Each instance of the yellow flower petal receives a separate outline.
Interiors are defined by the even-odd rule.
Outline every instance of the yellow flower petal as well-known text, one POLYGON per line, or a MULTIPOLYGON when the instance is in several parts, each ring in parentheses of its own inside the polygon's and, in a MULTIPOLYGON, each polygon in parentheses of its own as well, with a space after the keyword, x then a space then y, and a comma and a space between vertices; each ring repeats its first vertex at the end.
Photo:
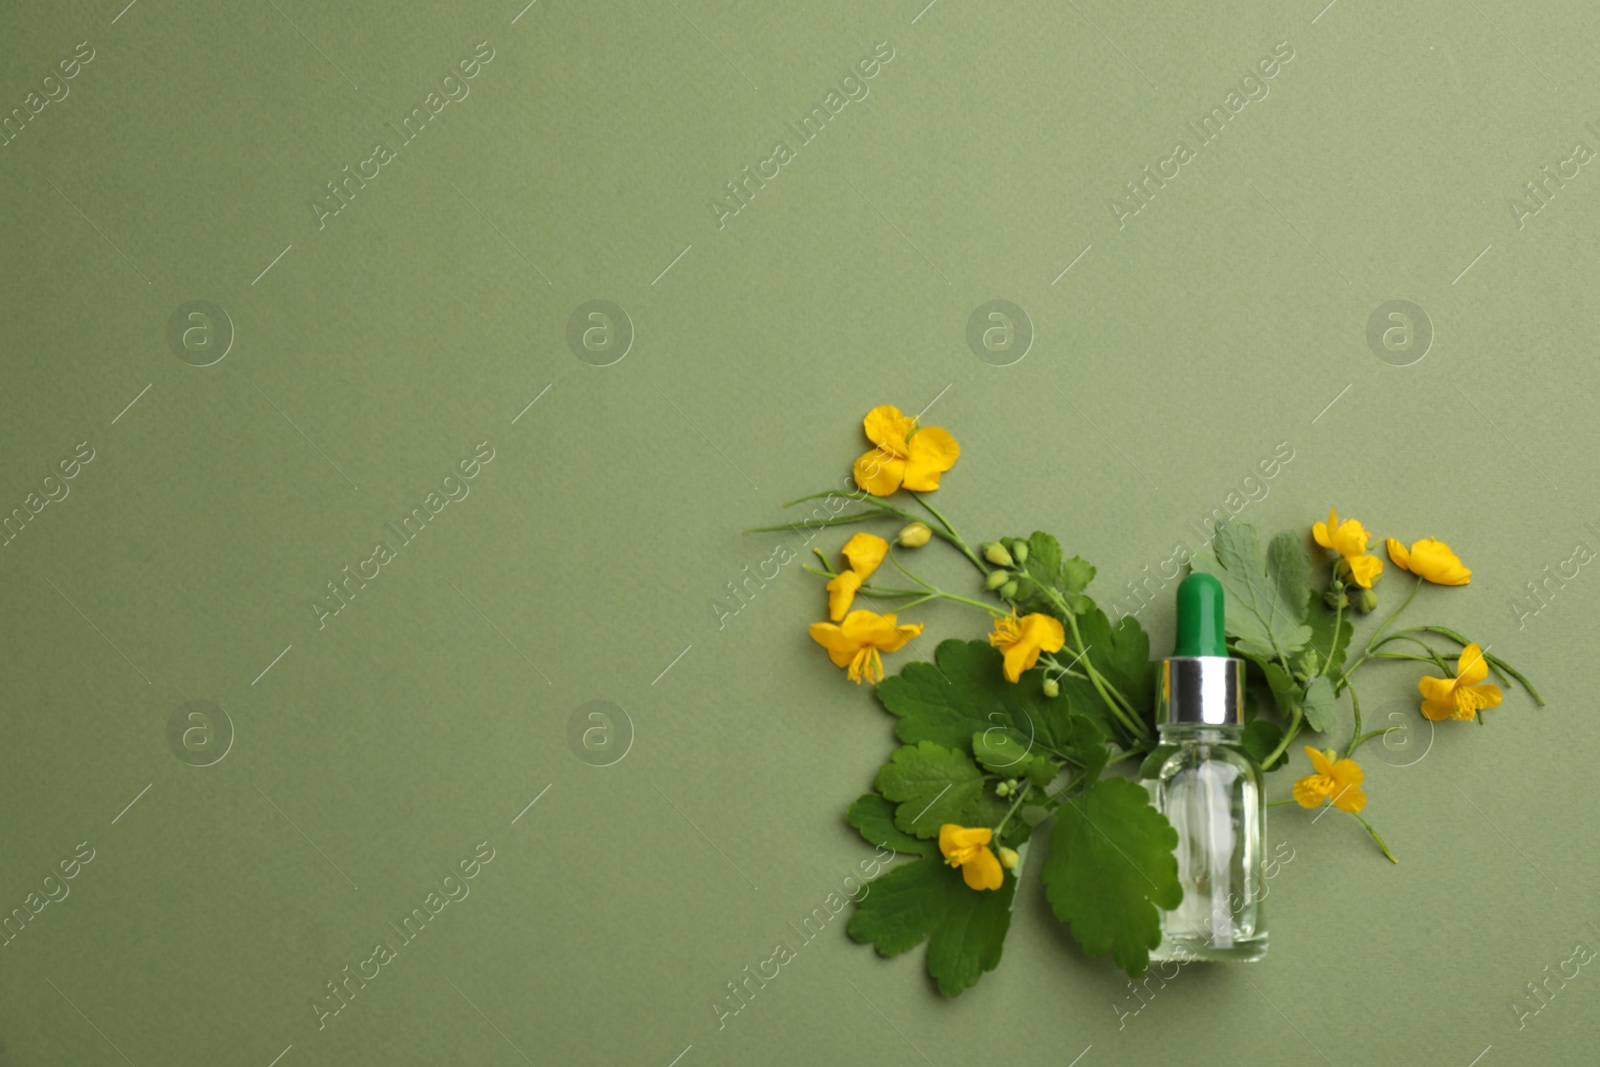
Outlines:
POLYGON ((1312 529, 1314 540, 1323 547, 1332 548, 1333 544, 1332 533, 1337 529, 1338 523, 1336 509, 1330 509, 1328 520, 1326 524, 1319 522, 1314 524, 1312 529))
POLYGON ((836 622, 842 619, 849 609, 855 594, 862 584, 862 577, 854 571, 844 571, 828 582, 826 587, 829 594, 829 617, 836 622))
POLYGON ((1365 553, 1370 539, 1369 535, 1359 520, 1348 519, 1341 523, 1333 536, 1333 547, 1343 555, 1352 559, 1365 553))
POLYGON ((973 858, 962 864, 963 879, 968 888, 975 890, 999 890, 1003 883, 1003 870, 998 859, 988 847, 982 847, 973 858))
POLYGON ((837 666, 847 669, 849 679, 854 682, 879 681, 884 677, 880 651, 894 651, 922 632, 921 624, 898 625, 895 614, 879 615, 873 612, 859 610, 848 613, 840 624, 818 622, 811 625, 809 631, 814 641, 828 650, 830 660, 837 666))
POLYGON ((1317 774, 1331 779, 1333 774, 1333 766, 1322 752, 1309 746, 1303 746, 1304 750, 1308 756, 1317 774))
POLYGON ((1421 709, 1424 716, 1433 721, 1440 721, 1449 717, 1454 713, 1456 706, 1454 691, 1456 687, 1456 680, 1424 675, 1418 682, 1418 689, 1423 698, 1421 709))
POLYGON ((1345 556, 1349 564, 1353 581, 1362 588, 1370 589, 1374 580, 1381 572, 1383 568, 1383 561, 1376 556, 1368 555, 1345 556))
POLYGON ((1332 798, 1334 806, 1340 810, 1353 814, 1359 813, 1365 807, 1367 800, 1365 793, 1359 788, 1352 786, 1336 790, 1332 798))
POLYGON ((1493 684, 1475 686, 1458 685, 1455 690, 1455 704, 1454 717, 1463 720, 1469 720, 1475 717, 1479 710, 1498 706, 1503 698, 1501 690, 1493 684))
POLYGON ((1456 586, 1469 584, 1472 571, 1464 566, 1458 556, 1444 542, 1431 538, 1425 538, 1414 543, 1410 550, 1411 570, 1426 580, 1435 584, 1456 586))
POLYGON ((1425 699, 1422 703, 1420 710, 1425 717, 1432 721, 1442 721, 1453 716, 1456 711, 1456 703, 1452 692, 1451 698, 1446 700, 1425 699))
POLYGON ((923 492, 937 490, 941 473, 953 467, 959 456, 959 445, 949 433, 940 427, 926 427, 916 431, 908 440, 908 460, 903 483, 908 490, 923 492))
POLYGON ((966 861, 975 849, 988 845, 992 839, 992 829, 987 827, 969 828, 949 823, 941 825, 939 839, 941 851, 946 858, 953 860, 957 863, 966 861))
POLYGON ((1335 783, 1336 790, 1340 790, 1361 785, 1364 781, 1364 772, 1354 760, 1345 757, 1333 763, 1331 776, 1335 783))
POLYGON ((889 496, 902 485, 907 461, 881 448, 875 448, 861 456, 855 461, 853 472, 855 483, 861 489, 875 496, 889 496))
POLYGON ((1387 538, 1386 545, 1388 555, 1395 565, 1406 571, 1411 571, 1409 554, 1404 545, 1394 538, 1387 538))
POLYGON ((889 548, 888 542, 882 538, 866 532, 857 532, 843 546, 842 553, 851 569, 862 579, 870 576, 878 567, 886 556, 889 548))
POLYGON ((1031 613, 1023 618, 1003 617, 995 620, 995 630, 989 636, 991 645, 1003 651, 1003 672, 1009 682, 1018 683, 1021 675, 1036 664, 1042 651, 1054 653, 1064 647, 1065 633, 1060 621, 1051 616, 1040 613, 1031 613))
POLYGON ((1462 686, 1474 686, 1484 681, 1489 671, 1488 663, 1481 649, 1476 643, 1466 645, 1458 659, 1457 668, 1457 685, 1462 686))
POLYGON ((832 623, 812 623, 808 631, 814 641, 828 651, 830 659, 834 665, 842 668, 850 665, 860 646, 857 642, 847 636, 840 627, 832 623))
POLYGON ((863 427, 868 439, 890 454, 901 457, 907 456, 907 437, 915 427, 915 419, 902 414, 896 406, 884 405, 872 409, 863 420, 863 427))

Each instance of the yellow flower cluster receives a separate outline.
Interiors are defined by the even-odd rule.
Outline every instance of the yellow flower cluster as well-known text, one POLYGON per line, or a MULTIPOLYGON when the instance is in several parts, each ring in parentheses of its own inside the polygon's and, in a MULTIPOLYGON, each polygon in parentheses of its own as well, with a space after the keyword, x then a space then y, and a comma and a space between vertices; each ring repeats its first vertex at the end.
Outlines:
MULTIPOLYGON (((826 649, 833 664, 845 669, 851 682, 878 682, 885 676, 880 653, 897 651, 924 630, 921 624, 899 624, 895 614, 850 609, 857 592, 882 563, 889 551, 888 541, 869 533, 857 532, 842 548, 846 566, 827 583, 830 622, 813 623, 808 630, 813 640, 826 649)), ((854 477, 859 488, 875 496, 888 496, 902 488, 923 493, 938 489, 941 475, 953 467, 959 455, 959 445, 948 432, 938 427, 919 427, 916 417, 903 415, 897 407, 885 405, 872 409, 863 420, 863 429, 875 447, 855 460, 854 477)), ((900 532, 899 542, 910 547, 926 544, 932 533, 925 524, 912 523, 900 532)))

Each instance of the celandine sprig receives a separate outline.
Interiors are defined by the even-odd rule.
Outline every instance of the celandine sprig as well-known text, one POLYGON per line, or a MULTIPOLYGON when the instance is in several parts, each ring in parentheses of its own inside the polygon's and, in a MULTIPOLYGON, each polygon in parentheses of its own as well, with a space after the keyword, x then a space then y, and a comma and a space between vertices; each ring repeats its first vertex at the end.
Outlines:
MULTIPOLYGON (((970 542, 928 497, 955 468, 961 448, 949 432, 882 404, 868 412, 861 425, 870 448, 853 463, 854 490, 813 493, 791 504, 827 498, 827 513, 753 530, 815 532, 837 526, 859 526, 833 556, 817 547, 811 572, 824 580, 827 621, 811 622, 808 633, 851 682, 874 683, 877 701, 893 716, 899 744, 846 819, 871 844, 906 859, 887 868, 857 901, 848 932, 890 957, 928 940, 927 969, 943 993, 956 996, 998 965, 1029 843, 1035 831, 1049 832, 1050 848, 1038 871, 1052 910, 1089 954, 1109 954, 1130 976, 1142 975, 1163 935, 1162 916, 1185 901, 1175 851, 1180 835, 1129 772, 1150 777, 1172 749, 1156 730, 1157 679, 1147 636, 1135 616, 1109 617, 1087 593, 1097 569, 1045 532, 970 542), (925 624, 901 619, 936 601, 979 611, 984 625, 969 640, 946 639, 931 652, 912 644, 925 624), (934 584, 923 561, 940 546, 972 567, 969 585, 934 584), (892 675, 882 657, 911 650, 892 675)), ((1368 741, 1410 728, 1404 724, 1364 730, 1355 675, 1382 660, 1393 670, 1428 671, 1395 680, 1419 690, 1418 713, 1429 721, 1481 721, 1515 683, 1543 703, 1528 679, 1484 645, 1438 623, 1396 628, 1423 585, 1466 587, 1473 573, 1446 543, 1429 536, 1406 545, 1386 537, 1387 558, 1412 581, 1402 601, 1357 643, 1359 617, 1376 612, 1385 564, 1365 523, 1330 509, 1327 519, 1262 543, 1253 526, 1223 519, 1213 529, 1209 552, 1190 561, 1224 600, 1206 657, 1243 662, 1248 699, 1237 745, 1270 773, 1288 766, 1292 744, 1311 733, 1325 740, 1301 746, 1308 763, 1287 796, 1268 804, 1352 817, 1391 862, 1396 858, 1371 822, 1368 776, 1354 755, 1368 741), (1315 565, 1307 543, 1328 550, 1315 565)))

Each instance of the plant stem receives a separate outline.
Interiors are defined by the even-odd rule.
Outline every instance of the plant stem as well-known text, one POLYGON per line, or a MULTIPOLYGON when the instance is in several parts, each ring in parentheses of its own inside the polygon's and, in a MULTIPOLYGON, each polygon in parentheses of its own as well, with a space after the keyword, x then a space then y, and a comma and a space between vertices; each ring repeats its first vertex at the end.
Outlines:
POLYGON ((905 610, 933 600, 947 600, 971 606, 989 613, 992 617, 1001 618, 1008 616, 1009 612, 1002 608, 975 600, 935 589, 925 594, 905 594, 917 596, 915 600, 899 606, 898 610, 905 610))
POLYGON ((1381 736, 1395 729, 1404 729, 1404 726, 1391 726, 1357 734, 1353 739, 1345 752, 1345 758, 1349 758, 1358 747, 1372 738, 1381 736))
MULTIPOLYGON (((1352 685, 1346 685, 1351 695, 1353 719, 1353 737, 1360 734, 1362 722, 1361 714, 1358 695, 1352 685)), ((1349 750, 1347 749, 1346 755, 1348 756, 1349 750)))
MULTIPOLYGON (((1082 663, 1091 683, 1123 727, 1140 740, 1147 740, 1150 736, 1143 724, 1138 721, 1130 703, 1103 677, 1087 657, 1087 652, 1074 614, 1061 602, 1061 606, 1069 624, 1079 657, 1076 662, 1082 663)), ((1054 599, 1060 601, 1059 594, 1054 594, 1054 599)))
POLYGON ((1032 789, 1031 783, 1022 786, 1011 806, 993 832, 992 839, 998 843, 1006 826, 1032 789))
POLYGON ((974 553, 964 540, 956 531, 951 523, 921 494, 909 491, 912 497, 943 527, 943 536, 976 566, 981 573, 987 576, 989 569, 987 563, 974 553))
POLYGON ((1299 731, 1302 714, 1297 704, 1291 710, 1291 723, 1280 742, 1262 763, 1263 768, 1271 766, 1284 753, 1299 731))
MULTIPOLYGON (((1408 630, 1389 634, 1377 645, 1380 650, 1392 642, 1398 640, 1407 642, 1417 646, 1427 653, 1429 660, 1435 664, 1447 677, 1453 674, 1437 651, 1430 645, 1414 636, 1408 630)), ((1375 658, 1383 658, 1390 654, 1379 651, 1374 653, 1375 658)))
POLYGON ((1423 583, 1422 579, 1418 578, 1404 601, 1387 618, 1369 640, 1363 653, 1355 662, 1341 671, 1341 687, 1348 684, 1349 676, 1369 658, 1376 649, 1380 638, 1387 629, 1409 605, 1423 583))
POLYGON ((1069 666, 1061 664, 1052 654, 1043 654, 1040 659, 1040 663, 1057 672, 1058 678, 1063 676, 1077 678, 1083 680, 1088 680, 1088 675, 1075 670, 1069 666))
POLYGON ((1332 667, 1334 652, 1337 647, 1346 600, 1345 596, 1339 596, 1336 605, 1335 624, 1329 648, 1327 660, 1324 666, 1332 667))
POLYGON ((1393 855, 1386 844, 1373 826, 1358 813, 1350 813, 1364 827, 1386 857, 1393 863, 1399 863, 1398 859, 1393 855))
POLYGON ((1268 807, 1272 807, 1296 803, 1293 797, 1290 797, 1279 800, 1269 802, 1264 806, 1268 807))

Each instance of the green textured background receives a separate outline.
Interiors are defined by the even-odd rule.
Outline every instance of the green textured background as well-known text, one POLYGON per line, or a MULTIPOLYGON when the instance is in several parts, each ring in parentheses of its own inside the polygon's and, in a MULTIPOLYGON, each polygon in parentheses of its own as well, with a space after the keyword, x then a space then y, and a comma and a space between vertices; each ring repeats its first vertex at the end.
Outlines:
MULTIPOLYGON (((1514 1002, 1597 932, 1592 812, 1595 577, 1583 567, 1534 615, 1524 587, 1597 541, 1595 306, 1600 179, 1587 165, 1521 227, 1508 199, 1600 135, 1600 25, 1582 3, 1259 4, 935 3, 740 5, 725 2, 221 4, 106 1, 8 4, 0 12, 0 115, 11 113, 82 40, 95 56, 0 152, 0 514, 11 514, 82 441, 95 457, 1 552, 0 912, 19 906, 81 841, 95 857, 0 953, 0 1064, 617 1063, 1303 1063, 1574 1064, 1593 1062, 1600 979, 1587 967, 1521 1028, 1514 1002), (1144 1003, 1105 960, 1084 958, 1058 928, 1030 871, 1001 968, 955 1002, 933 992, 918 952, 886 962, 833 926, 723 1028, 711 1005, 870 854, 841 819, 891 747, 889 719, 805 638, 822 591, 792 565, 721 622, 714 604, 781 540, 737 531, 777 517, 776 503, 843 480, 871 405, 927 412, 964 446, 938 502, 975 538, 1050 528, 1100 567, 1099 596, 1116 602, 1234 491, 1256 490, 1242 520, 1304 529, 1335 503, 1381 535, 1445 537, 1477 572, 1468 590, 1425 589, 1414 614, 1466 628, 1544 683, 1547 709, 1516 693, 1485 728, 1444 723, 1430 747, 1368 751, 1369 813, 1404 862, 1391 868, 1350 820, 1275 809, 1269 836, 1295 856, 1271 884, 1272 956, 1255 969, 1191 968, 1144 1003), (485 840, 495 860, 322 1031, 310 1001, 485 840), (311 604, 482 441, 495 457, 420 537, 320 630, 311 604), (1109 203, 1282 41, 1295 52, 1269 87, 1122 227, 1109 203), (323 230, 309 204, 482 41, 495 57, 323 230), (868 87, 720 230, 711 202, 882 41, 894 54, 868 87), (637 334, 625 359, 599 369, 568 349, 568 316, 597 298, 625 308, 637 334), (968 349, 967 318, 991 298, 1020 305, 1036 333, 1025 359, 997 368, 968 349), (191 699, 219 704, 236 733, 220 763, 191 767, 168 746, 168 719, 191 699), (625 710, 633 741, 620 763, 590 767, 568 747, 568 718, 596 698, 625 710), (192 367, 168 344, 168 318, 200 298, 225 310, 235 336, 224 360, 192 367), (1373 310, 1396 298, 1421 305, 1436 335, 1424 357, 1379 359, 1365 338, 1373 310), (1245 480, 1283 442, 1294 457, 1270 482, 1245 480)), ((1415 671, 1367 681, 1369 720, 1410 708, 1415 671)), ((969 616, 932 610, 922 644, 978 632, 969 616)), ((1171 638, 1165 595, 1144 617, 1159 649, 1171 638)))

